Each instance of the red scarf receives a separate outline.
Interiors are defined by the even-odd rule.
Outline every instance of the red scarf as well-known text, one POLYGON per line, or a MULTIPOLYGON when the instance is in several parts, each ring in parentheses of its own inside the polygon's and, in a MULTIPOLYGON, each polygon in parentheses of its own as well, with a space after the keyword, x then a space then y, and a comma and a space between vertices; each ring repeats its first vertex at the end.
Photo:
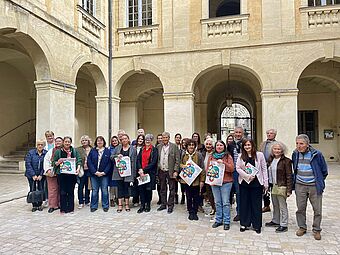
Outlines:
POLYGON ((146 149, 145 145, 142 150, 142 169, 146 168, 148 166, 150 157, 151 155, 152 150, 153 146, 152 145, 148 148, 150 149, 146 149))

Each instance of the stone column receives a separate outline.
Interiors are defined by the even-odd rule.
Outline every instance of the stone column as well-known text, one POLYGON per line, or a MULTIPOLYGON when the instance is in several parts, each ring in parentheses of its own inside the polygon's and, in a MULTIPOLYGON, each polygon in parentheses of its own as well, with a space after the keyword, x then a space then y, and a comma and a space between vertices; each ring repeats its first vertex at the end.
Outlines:
POLYGON ((70 136, 74 139, 75 129, 75 99, 76 85, 64 83, 60 81, 52 80, 48 80, 44 81, 35 81, 35 85, 37 94, 36 134, 36 139, 43 138, 46 130, 50 130, 54 132, 56 136, 70 136))
POLYGON ((121 102, 120 104, 119 119, 120 128, 124 130, 130 137, 132 139, 136 136, 138 121, 137 101, 130 101, 128 102, 121 102))
POLYGON ((184 92, 180 93, 163 93, 164 101, 164 125, 165 131, 170 132, 172 139, 176 133, 181 133, 183 137, 190 137, 194 131, 194 94, 190 92, 184 92))
POLYGON ((109 104, 108 106, 109 98, 108 96, 97 96, 95 97, 96 99, 96 128, 97 132, 96 136, 100 136, 99 135, 103 136, 106 140, 107 141, 109 141, 108 132, 108 118, 109 118, 108 114, 109 104))
POLYGON ((118 131, 120 128, 120 98, 116 96, 113 96, 112 99, 112 131, 112 135, 117 135, 118 131))
POLYGON ((297 117, 298 107, 297 103, 298 89, 277 89, 275 90, 262 90, 261 94, 262 98, 262 126, 263 138, 267 137, 265 133, 267 129, 273 128, 277 130, 277 140, 281 141, 287 145, 288 149, 288 156, 290 157, 291 153, 295 147, 295 138, 297 134, 298 130, 298 121, 297 117))

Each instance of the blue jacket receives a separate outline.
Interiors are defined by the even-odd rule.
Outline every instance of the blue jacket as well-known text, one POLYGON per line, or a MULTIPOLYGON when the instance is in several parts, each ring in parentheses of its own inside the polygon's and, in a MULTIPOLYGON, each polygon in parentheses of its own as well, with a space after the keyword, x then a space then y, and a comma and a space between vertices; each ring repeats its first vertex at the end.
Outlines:
POLYGON ((31 178, 34 176, 43 176, 44 171, 43 166, 44 158, 47 152, 46 150, 43 150, 41 155, 39 155, 37 149, 31 149, 27 154, 25 160, 25 165, 26 169, 25 174, 26 177, 31 178))
MULTIPOLYGON (((312 155, 311 161, 311 165, 314 175, 316 182, 316 186, 317 192, 320 196, 323 192, 325 187, 325 180, 328 174, 328 169, 324 157, 321 152, 317 150, 310 146, 309 149, 311 151, 312 155)), ((295 184, 297 171, 299 157, 299 153, 296 149, 292 154, 292 158, 294 173, 294 182, 295 184)))
POLYGON ((108 175, 112 169, 112 161, 110 160, 111 152, 110 154, 110 149, 106 148, 104 150, 100 163, 99 167, 97 167, 98 165, 98 152, 96 148, 92 148, 87 158, 87 164, 91 175, 94 175, 97 171, 106 173, 104 174, 107 175, 108 175))

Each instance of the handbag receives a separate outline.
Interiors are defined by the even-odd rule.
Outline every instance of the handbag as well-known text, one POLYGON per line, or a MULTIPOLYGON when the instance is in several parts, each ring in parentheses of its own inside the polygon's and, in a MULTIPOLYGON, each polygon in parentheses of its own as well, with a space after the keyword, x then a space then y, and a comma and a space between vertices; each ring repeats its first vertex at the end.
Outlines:
POLYGON ((26 199, 27 203, 42 203, 43 201, 44 192, 41 190, 37 190, 37 181, 34 181, 33 186, 33 190, 29 192, 26 199))
POLYGON ((287 187, 285 186, 279 186, 276 184, 274 184, 271 192, 272 195, 276 195, 280 196, 287 197, 287 187))
POLYGON ((81 165, 79 171, 78 175, 80 178, 84 176, 84 170, 82 166, 81 165))

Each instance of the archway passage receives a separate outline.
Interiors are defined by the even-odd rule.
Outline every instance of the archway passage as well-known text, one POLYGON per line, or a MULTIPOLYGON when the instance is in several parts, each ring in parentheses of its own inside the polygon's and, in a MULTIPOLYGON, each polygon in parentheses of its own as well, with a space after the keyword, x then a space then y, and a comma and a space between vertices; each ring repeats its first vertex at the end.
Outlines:
POLYGON ((310 138, 312 145, 321 150, 328 161, 334 161, 339 160, 340 140, 338 135, 340 131, 339 127, 340 123, 340 63, 333 61, 324 62, 318 61, 309 65, 302 73, 298 82, 298 87, 299 91, 298 98, 298 132, 307 134, 310 138))
POLYGON ((95 75, 93 68, 91 64, 84 64, 79 70, 76 78, 77 92, 76 90, 75 101, 76 106, 75 109, 75 137, 74 142, 77 146, 80 145, 80 139, 82 135, 89 135, 92 140, 96 137, 97 129, 96 131, 97 124, 96 102, 96 98, 97 93, 96 86, 97 85, 94 77, 95 75))
POLYGON ((137 129, 142 127, 146 133, 150 133, 155 136, 164 131, 164 111, 163 88, 159 78, 152 73, 148 72, 142 73, 134 73, 125 80, 120 91, 120 128, 126 131, 126 133, 130 135, 131 139, 135 138, 137 129))
MULTIPOLYGON (((1 121, 0 130, 0 155, 5 155, 11 152, 17 147, 22 147, 24 150, 35 144, 36 100, 36 92, 34 82, 37 78, 36 72, 39 68, 34 64, 29 52, 24 48, 23 43, 26 42, 25 47, 30 48, 38 47, 36 43, 28 36, 20 33, 15 33, 14 29, 0 29, 0 87, 1 91, 0 96, 0 117, 1 121)), ((23 150, 23 154, 16 154, 20 157, 25 155, 23 150)))
POLYGON ((228 69, 224 69, 220 67, 204 72, 196 81, 194 90, 195 98, 195 130, 201 134, 208 132, 211 133, 219 139, 224 138, 234 130, 235 126, 242 126, 247 132, 249 137, 259 141, 262 139, 261 134, 262 127, 261 122, 261 117, 262 113, 260 92, 261 88, 260 82, 251 71, 239 66, 235 66, 228 69), (246 116, 243 112, 247 112, 246 116))

